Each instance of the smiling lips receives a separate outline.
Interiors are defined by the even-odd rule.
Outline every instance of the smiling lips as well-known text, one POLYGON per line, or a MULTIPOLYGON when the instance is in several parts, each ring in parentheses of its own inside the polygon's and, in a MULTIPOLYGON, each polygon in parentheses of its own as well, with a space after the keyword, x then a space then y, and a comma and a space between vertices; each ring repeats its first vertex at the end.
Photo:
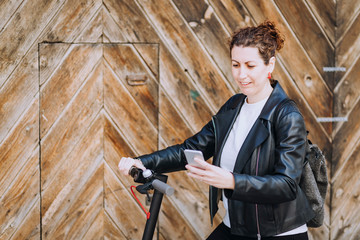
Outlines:
POLYGON ((251 82, 241 82, 239 83, 243 86, 248 86, 251 82))

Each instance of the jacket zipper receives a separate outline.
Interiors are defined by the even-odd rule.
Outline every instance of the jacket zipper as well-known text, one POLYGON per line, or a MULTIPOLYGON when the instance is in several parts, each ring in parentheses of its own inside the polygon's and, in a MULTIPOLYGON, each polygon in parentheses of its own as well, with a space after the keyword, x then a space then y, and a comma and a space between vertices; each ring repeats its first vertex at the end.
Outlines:
POLYGON ((217 135, 216 137, 217 133, 216 135, 216 129, 214 117, 213 116, 211 120, 212 120, 213 127, 214 129, 214 136, 215 142, 214 140, 215 144, 214 148, 215 147, 214 149, 216 150, 217 145, 216 147, 217 144, 216 141, 217 143, 216 139, 217 141, 217 135))
MULTIPOLYGON (((259 219, 258 210, 258 204, 255 204, 256 209, 256 213, 257 229, 258 232, 257 235, 258 240, 262 239, 261 238, 260 229, 259 219)), ((256 176, 258 176, 259 160, 259 158, 261 146, 260 146, 258 150, 257 158, 256 167, 256 176)))

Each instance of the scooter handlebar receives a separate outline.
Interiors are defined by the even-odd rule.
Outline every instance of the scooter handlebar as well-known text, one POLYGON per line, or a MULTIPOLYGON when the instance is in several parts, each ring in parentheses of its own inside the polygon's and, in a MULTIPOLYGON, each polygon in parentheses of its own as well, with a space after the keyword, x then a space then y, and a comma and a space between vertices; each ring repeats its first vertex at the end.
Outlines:
POLYGON ((157 179, 154 179, 152 182, 152 184, 153 188, 161 192, 162 193, 167 195, 170 196, 174 193, 174 188, 173 188, 167 184, 157 179))

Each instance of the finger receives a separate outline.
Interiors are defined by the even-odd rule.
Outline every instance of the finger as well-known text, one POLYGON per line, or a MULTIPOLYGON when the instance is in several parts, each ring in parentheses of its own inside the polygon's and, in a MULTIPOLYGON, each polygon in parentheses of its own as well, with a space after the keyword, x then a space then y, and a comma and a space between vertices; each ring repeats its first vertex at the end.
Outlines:
POLYGON ((188 172, 187 175, 192 178, 197 179, 201 181, 203 180, 203 176, 201 175, 196 174, 191 172, 188 172))
POLYGON ((135 164, 134 159, 130 158, 123 157, 120 161, 119 164, 119 170, 123 173, 121 174, 128 175, 129 175, 129 171, 131 167, 135 164))
POLYGON ((135 166, 138 168, 142 169, 143 171, 146 170, 146 169, 142 162, 140 161, 142 160, 137 159, 133 160, 135 161, 135 166))
POLYGON ((212 165, 205 161, 201 159, 195 157, 194 159, 196 163, 197 162, 201 167, 201 168, 206 169, 212 168, 211 167, 212 165))
POLYGON ((185 168, 191 172, 191 173, 199 175, 204 175, 205 173, 203 168, 199 168, 199 167, 192 165, 188 164, 184 167, 187 167, 185 168))

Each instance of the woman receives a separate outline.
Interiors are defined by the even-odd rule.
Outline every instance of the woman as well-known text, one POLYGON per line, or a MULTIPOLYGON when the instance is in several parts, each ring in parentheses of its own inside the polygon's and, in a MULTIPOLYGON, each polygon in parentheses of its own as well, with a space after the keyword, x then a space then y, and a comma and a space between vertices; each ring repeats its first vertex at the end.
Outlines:
POLYGON ((306 198, 299 185, 305 154, 306 131, 303 117, 296 106, 289 101, 277 109, 281 102, 288 98, 278 82, 271 79, 271 74, 275 66, 275 51, 282 48, 284 40, 273 23, 268 20, 256 27, 249 27, 241 29, 233 35, 230 44, 233 78, 239 86, 242 94, 236 94, 227 101, 209 123, 204 126, 202 130, 182 143, 148 155, 141 156, 136 159, 128 158, 122 158, 119 164, 119 168, 124 174, 128 174, 130 167, 134 165, 143 169, 147 168, 160 172, 168 172, 187 169, 189 176, 204 182, 210 185, 209 195, 211 222, 218 209, 218 203, 221 198, 227 213, 222 222, 210 235, 207 239, 308 239, 306 222, 314 216, 306 198), (202 168, 188 165, 183 153, 184 149, 196 149, 202 151, 205 159, 213 158, 213 164, 197 160, 202 168))

